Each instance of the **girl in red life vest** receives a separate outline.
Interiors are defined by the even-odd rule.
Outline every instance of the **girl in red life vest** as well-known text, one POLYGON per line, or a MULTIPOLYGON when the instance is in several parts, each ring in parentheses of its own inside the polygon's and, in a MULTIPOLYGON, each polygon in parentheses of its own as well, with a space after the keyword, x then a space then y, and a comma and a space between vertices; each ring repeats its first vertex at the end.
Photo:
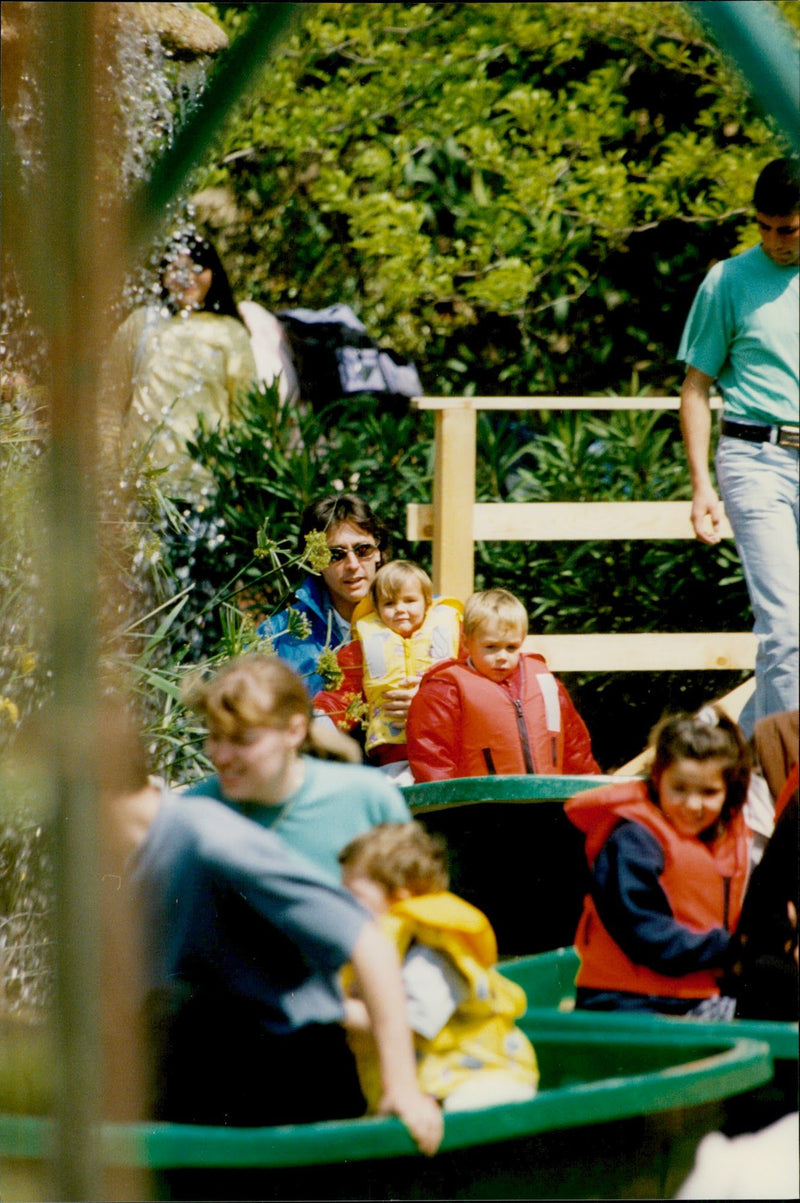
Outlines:
POLYGON ((737 725, 719 710, 708 705, 695 715, 683 713, 664 719, 650 738, 656 749, 649 779, 606 786, 578 795, 565 804, 566 815, 585 835, 591 881, 575 940, 581 963, 576 980, 578 1008, 600 1010, 623 1009, 729 1017, 733 1014, 734 999, 720 999, 720 978, 731 956, 731 938, 740 914, 748 870, 749 836, 742 813, 750 775, 751 751, 737 725))

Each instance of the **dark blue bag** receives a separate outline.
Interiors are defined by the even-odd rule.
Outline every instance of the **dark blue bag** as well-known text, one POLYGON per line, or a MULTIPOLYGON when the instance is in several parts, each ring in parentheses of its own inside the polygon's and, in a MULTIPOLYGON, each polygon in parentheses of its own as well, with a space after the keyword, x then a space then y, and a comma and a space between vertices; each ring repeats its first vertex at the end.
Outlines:
POLYGON ((293 353, 302 399, 310 402, 315 411, 335 402, 366 394, 386 400, 395 405, 424 392, 415 366, 392 351, 380 348, 350 307, 338 303, 320 310, 302 309, 283 310, 276 313, 285 328, 293 353))

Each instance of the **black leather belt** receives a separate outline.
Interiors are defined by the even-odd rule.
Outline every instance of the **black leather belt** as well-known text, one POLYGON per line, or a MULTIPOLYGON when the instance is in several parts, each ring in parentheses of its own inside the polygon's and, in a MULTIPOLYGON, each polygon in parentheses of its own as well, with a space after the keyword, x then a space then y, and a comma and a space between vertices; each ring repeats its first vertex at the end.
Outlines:
POLYGON ((723 420, 721 426, 721 433, 726 436, 759 443, 768 443, 790 448, 798 449, 800 445, 800 430, 799 426, 779 425, 764 425, 723 420))

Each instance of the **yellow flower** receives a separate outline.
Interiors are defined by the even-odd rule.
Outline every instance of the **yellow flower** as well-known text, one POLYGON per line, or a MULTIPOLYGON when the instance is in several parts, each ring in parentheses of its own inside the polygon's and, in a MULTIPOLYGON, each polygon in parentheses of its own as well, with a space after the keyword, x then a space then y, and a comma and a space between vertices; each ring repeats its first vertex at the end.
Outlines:
POLYGON ((19 671, 24 675, 28 675, 33 672, 37 664, 37 657, 35 652, 23 648, 17 649, 19 671))
POLYGON ((324 531, 316 530, 305 535, 305 550, 303 559, 312 572, 320 572, 330 565, 330 550, 327 543, 327 537, 324 531))
POLYGON ((254 558, 274 558, 279 546, 277 542, 271 538, 267 533, 268 519, 265 518, 257 532, 257 544, 253 551, 254 558))
POLYGON ((325 647, 319 656, 317 664, 317 673, 323 678, 324 689, 328 691, 337 689, 345 678, 333 649, 325 647))
POLYGON ((287 633, 302 641, 308 639, 311 633, 311 624, 308 616, 304 613, 290 606, 286 609, 287 623, 287 633))
POLYGON ((357 693, 348 693, 343 699, 347 704, 345 714, 345 720, 344 725, 345 729, 349 729, 354 723, 359 723, 362 727, 366 729, 368 721, 368 706, 362 695, 357 693))
POLYGON ((4 696, 0 695, 0 715, 6 714, 12 724, 16 726, 19 720, 19 713, 18 708, 12 700, 4 696))
POLYGON ((274 644, 272 638, 268 635, 262 635, 257 638, 256 643, 258 652, 264 655, 271 655, 275 654, 274 644))

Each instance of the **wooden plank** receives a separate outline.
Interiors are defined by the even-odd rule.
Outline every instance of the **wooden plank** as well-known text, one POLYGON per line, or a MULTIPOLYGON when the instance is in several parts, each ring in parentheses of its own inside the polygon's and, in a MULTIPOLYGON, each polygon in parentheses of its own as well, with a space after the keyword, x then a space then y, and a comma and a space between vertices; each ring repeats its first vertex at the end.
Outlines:
POLYGON ((465 600, 472 593, 474 585, 474 554, 473 537, 468 517, 474 502, 476 485, 476 444, 477 414, 470 405, 453 406, 435 415, 435 467, 431 519, 432 533, 435 533, 432 562, 432 575, 435 592, 465 600))
MULTIPOLYGON (((560 540, 571 541, 627 539, 694 539, 690 518, 691 503, 687 501, 665 502, 605 502, 475 503, 472 508, 472 530, 467 520, 469 507, 463 492, 459 499, 458 521, 467 531, 470 540, 500 541, 507 540, 548 541, 560 540)), ((432 539, 434 530, 434 511, 431 505, 416 504, 407 506, 407 538, 415 540, 432 539)), ((722 537, 732 538, 732 531, 726 517, 722 519, 722 537)))
MULTIPOLYGON (((752 677, 732 691, 715 701, 733 720, 738 722, 742 710, 754 691, 755 679, 752 677)), ((632 776, 644 774, 648 769, 652 754, 649 748, 643 751, 634 758, 613 772, 613 776, 632 776)))
POLYGON ((661 633, 630 633, 549 635, 529 635, 524 644, 524 651, 541 653, 553 672, 584 672, 754 669, 757 638, 750 632, 724 633, 661 633))
MULTIPOLYGON (((549 396, 517 397, 437 397, 428 395, 411 398, 411 406, 416 409, 442 411, 467 405, 478 411, 502 410, 519 411, 551 410, 556 411, 581 410, 612 411, 661 411, 678 410, 681 401, 675 397, 617 397, 549 396)), ((711 397, 711 409, 720 409, 722 404, 720 397, 711 397)))

